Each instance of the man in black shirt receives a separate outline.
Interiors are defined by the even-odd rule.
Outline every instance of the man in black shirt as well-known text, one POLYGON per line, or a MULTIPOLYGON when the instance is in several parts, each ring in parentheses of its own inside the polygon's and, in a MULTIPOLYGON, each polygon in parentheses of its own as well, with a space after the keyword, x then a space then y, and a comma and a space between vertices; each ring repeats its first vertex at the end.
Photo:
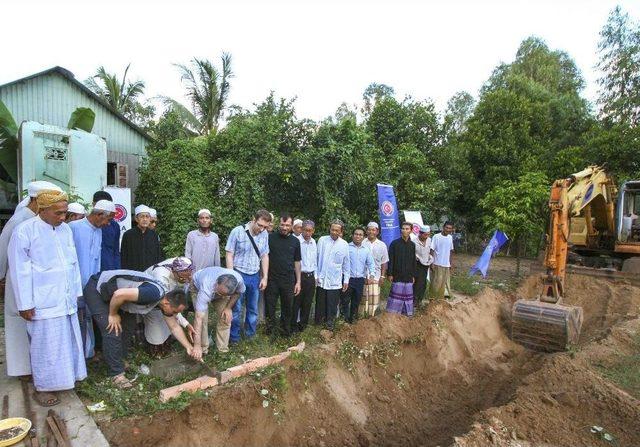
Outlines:
POLYGON ((411 240, 410 235, 412 231, 412 223, 404 222, 401 226, 401 237, 392 242, 389 247, 389 258, 387 274, 389 280, 392 284, 387 303, 386 310, 393 313, 398 313, 411 316, 413 315, 413 286, 416 274, 415 245, 411 240))
POLYGON ((292 311, 294 296, 300 294, 301 284, 301 249, 299 239, 291 234, 293 219, 289 213, 282 213, 278 231, 269 234, 269 281, 265 293, 265 310, 267 326, 267 333, 271 334, 277 332, 276 309, 278 298, 280 298, 281 316, 280 320, 282 333, 288 337, 291 333, 292 311))
POLYGON ((123 236, 121 246, 121 268, 131 270, 140 271, 144 271, 148 268, 160 262, 164 259, 161 250, 158 236, 156 232, 149 228, 150 220, 150 208, 144 205, 140 205, 135 208, 135 216, 136 226, 126 231, 123 236))

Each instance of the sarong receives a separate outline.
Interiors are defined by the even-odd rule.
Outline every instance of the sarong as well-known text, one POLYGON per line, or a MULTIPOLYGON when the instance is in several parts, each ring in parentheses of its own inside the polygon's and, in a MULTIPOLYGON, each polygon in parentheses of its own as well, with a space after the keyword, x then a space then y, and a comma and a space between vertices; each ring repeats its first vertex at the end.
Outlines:
POLYGON ((359 312, 361 316, 374 316, 379 306, 380 292, 380 287, 377 281, 376 283, 372 284, 365 285, 364 290, 362 297, 362 301, 359 307, 359 312))
POLYGON ((28 321, 27 326, 30 342, 31 365, 34 384, 37 391, 57 391, 73 389, 76 381, 83 380, 87 375, 80 328, 77 314, 47 319, 28 321))
POLYGON ((21 317, 18 312, 12 285, 11 280, 11 275, 7 274, 6 279, 4 303, 5 321, 5 341, 7 376, 22 376, 31 374, 31 366, 29 350, 29 337, 28 337, 26 320, 21 317))
POLYGON ((430 287, 430 296, 436 299, 444 299, 445 297, 450 295, 450 268, 434 265, 432 265, 431 269, 433 273, 431 280, 430 287))
POLYGON ((390 293, 387 301, 386 310, 389 312, 412 316, 414 311, 413 294, 413 283, 409 282, 408 283, 394 282, 392 284, 390 293))

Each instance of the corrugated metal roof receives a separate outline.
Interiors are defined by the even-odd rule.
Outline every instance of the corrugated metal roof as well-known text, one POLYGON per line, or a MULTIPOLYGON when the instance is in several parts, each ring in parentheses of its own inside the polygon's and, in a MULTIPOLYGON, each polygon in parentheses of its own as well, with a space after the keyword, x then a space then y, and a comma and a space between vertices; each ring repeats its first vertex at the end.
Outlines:
POLYGON ((153 138, 147 134, 147 133, 117 110, 110 105, 99 96, 92 91, 82 83, 76 79, 72 72, 60 66, 57 66, 2 85, 0 85, 0 90, 6 87, 21 83, 40 77, 55 74, 62 76, 69 81, 83 93, 103 106, 148 141, 153 141, 153 138))

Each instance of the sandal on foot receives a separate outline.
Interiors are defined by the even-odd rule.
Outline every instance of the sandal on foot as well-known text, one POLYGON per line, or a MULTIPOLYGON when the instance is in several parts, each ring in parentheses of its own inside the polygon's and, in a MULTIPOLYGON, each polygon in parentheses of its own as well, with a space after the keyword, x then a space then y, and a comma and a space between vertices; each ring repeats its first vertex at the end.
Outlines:
POLYGON ((57 398, 55 394, 47 392, 42 392, 34 391, 33 396, 34 400, 40 405, 44 407, 49 407, 54 406, 60 403, 59 399, 57 398))
POLYGON ((124 374, 124 373, 118 375, 111 378, 112 383, 118 388, 122 390, 127 389, 129 389, 133 387, 132 383, 128 380, 124 374))

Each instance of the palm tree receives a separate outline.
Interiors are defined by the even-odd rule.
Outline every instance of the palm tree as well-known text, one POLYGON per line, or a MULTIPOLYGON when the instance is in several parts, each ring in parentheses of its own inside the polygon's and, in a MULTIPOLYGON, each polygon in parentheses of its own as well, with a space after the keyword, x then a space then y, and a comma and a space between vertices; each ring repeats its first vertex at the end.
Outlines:
POLYGON ((145 84, 142 80, 131 81, 127 81, 127 74, 131 64, 128 64, 120 81, 117 75, 107 72, 104 66, 100 66, 97 70, 96 74, 84 82, 87 87, 99 96, 115 109, 125 115, 127 118, 134 119, 140 105, 137 99, 144 94, 145 84))
POLYGON ((221 71, 206 59, 193 58, 190 65, 176 64, 181 74, 181 79, 184 83, 186 88, 186 96, 190 100, 192 111, 190 111, 183 105, 174 99, 166 97, 160 97, 167 106, 179 113, 185 123, 199 134, 204 135, 217 131, 220 118, 222 117, 228 98, 230 87, 229 79, 233 77, 233 73, 231 69, 231 54, 223 52, 221 56, 221 71))

